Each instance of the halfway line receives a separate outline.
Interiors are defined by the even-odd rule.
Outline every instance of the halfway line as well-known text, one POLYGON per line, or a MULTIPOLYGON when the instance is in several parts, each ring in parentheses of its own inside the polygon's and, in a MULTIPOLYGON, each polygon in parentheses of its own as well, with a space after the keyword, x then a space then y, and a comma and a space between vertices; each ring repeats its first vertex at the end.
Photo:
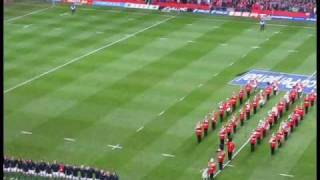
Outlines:
POLYGON ((23 18, 23 17, 38 13, 46 10, 52 7, 48 7, 46 8, 41 9, 34 11, 33 11, 27 14, 15 17, 9 19, 3 22, 10 22, 17 19, 23 18))

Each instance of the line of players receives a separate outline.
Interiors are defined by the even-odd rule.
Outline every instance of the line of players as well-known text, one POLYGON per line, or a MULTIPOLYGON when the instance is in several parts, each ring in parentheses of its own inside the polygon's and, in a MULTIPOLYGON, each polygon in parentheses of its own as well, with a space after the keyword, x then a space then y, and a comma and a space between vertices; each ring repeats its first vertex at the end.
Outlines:
POLYGON ((226 98, 228 99, 224 102, 220 102, 219 105, 219 110, 212 113, 213 114, 209 113, 202 122, 198 122, 195 129, 195 133, 197 138, 198 143, 200 143, 203 137, 207 136, 209 127, 211 123, 211 127, 213 131, 216 127, 218 122, 218 118, 220 118, 220 122, 224 122, 222 121, 230 115, 230 114, 236 110, 238 104, 241 106, 246 99, 249 99, 250 95, 255 91, 258 85, 258 81, 256 79, 252 79, 248 81, 248 83, 243 87, 245 88, 241 88, 237 96, 234 92, 231 98, 226 98))
MULTIPOLYGON (((300 122, 304 119, 305 114, 309 113, 309 108, 314 106, 315 100, 317 95, 313 90, 310 94, 306 95, 305 99, 304 97, 303 105, 301 104, 300 106, 296 106, 293 112, 289 115, 287 120, 286 120, 281 123, 277 132, 272 134, 271 138, 270 138, 269 142, 271 153, 271 155, 274 155, 276 150, 280 147, 281 147, 285 140, 287 140, 288 136, 294 131, 294 129, 298 127, 300 122)), ((302 96, 298 95, 296 99, 290 98, 290 103, 292 104, 298 99, 302 96)))

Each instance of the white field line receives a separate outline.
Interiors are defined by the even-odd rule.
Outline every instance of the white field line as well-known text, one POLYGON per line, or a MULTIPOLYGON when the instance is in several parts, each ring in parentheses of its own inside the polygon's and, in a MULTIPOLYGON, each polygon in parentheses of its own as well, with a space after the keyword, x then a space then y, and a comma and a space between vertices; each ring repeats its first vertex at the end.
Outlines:
POLYGON ((32 133, 33 132, 25 131, 21 131, 21 134, 31 135, 32 133))
POLYGON ((44 76, 48 74, 58 70, 70 64, 80 60, 97 52, 104 49, 109 47, 126 40, 133 36, 134 36, 143 32, 147 30, 157 26, 170 20, 174 18, 174 15, 173 17, 167 18, 166 19, 156 23, 152 25, 138 31, 137 31, 129 36, 126 36, 120 39, 105 45, 101 47, 89 52, 85 54, 70 60, 67 62, 49 70, 43 73, 33 77, 8 89, 3 92, 6 93, 7 93, 17 88, 27 84, 44 76))
POLYGON ((29 25, 26 25, 22 28, 28 28, 33 24, 27 24, 29 25))
POLYGON ((229 44, 223 43, 222 42, 221 46, 227 46, 229 44))
POLYGON ((257 49, 261 47, 258 46, 254 46, 250 48, 257 49))
POLYGON ((135 131, 138 132, 139 132, 145 127, 144 126, 140 127, 140 128, 135 131))
MULTIPOLYGON (((233 160, 241 150, 250 142, 250 138, 238 149, 239 150, 235 152, 232 158, 233 160)), ((229 159, 224 165, 223 167, 226 168, 224 167, 228 166, 231 161, 229 159)), ((216 174, 213 176, 215 177, 222 171, 218 170, 216 174)))
POLYGON ((194 41, 190 40, 189 39, 188 43, 194 43, 194 41))
POLYGON ((64 138, 65 141, 74 142, 75 142, 75 139, 71 138, 64 138))
POLYGON ((162 156, 174 158, 175 156, 171 154, 169 154, 163 153, 162 156))
POLYGON ((183 101, 185 97, 183 97, 179 99, 179 101, 183 101))
POLYGON ((278 175, 289 177, 293 178, 294 176, 293 175, 285 174, 280 174, 278 175))
POLYGON ((233 62, 228 65, 231 66, 235 63, 233 62))
POLYGON ((10 22, 15 20, 18 19, 28 16, 34 14, 44 11, 51 8, 52 7, 49 7, 45 8, 33 11, 27 14, 15 17, 9 19, 3 22, 10 22))
POLYGON ((107 145, 113 149, 111 150, 118 149, 122 149, 122 146, 118 145, 120 144, 114 145, 109 145, 111 144, 107 145))
POLYGON ((158 115, 160 116, 164 114, 166 112, 164 111, 160 112, 158 115))
POLYGON ((199 88, 203 86, 202 82, 201 84, 198 85, 199 88))
POLYGON ((234 165, 229 164, 226 166, 230 167, 234 167, 234 165))
POLYGON ((217 76, 219 73, 215 73, 213 76, 217 76))

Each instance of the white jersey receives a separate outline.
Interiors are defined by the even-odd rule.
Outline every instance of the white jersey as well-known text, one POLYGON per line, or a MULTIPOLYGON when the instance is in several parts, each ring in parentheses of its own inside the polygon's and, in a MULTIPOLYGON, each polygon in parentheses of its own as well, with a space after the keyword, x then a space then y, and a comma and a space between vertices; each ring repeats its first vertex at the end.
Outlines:
POLYGON ((265 25, 265 23, 262 19, 260 22, 260 25, 265 25))

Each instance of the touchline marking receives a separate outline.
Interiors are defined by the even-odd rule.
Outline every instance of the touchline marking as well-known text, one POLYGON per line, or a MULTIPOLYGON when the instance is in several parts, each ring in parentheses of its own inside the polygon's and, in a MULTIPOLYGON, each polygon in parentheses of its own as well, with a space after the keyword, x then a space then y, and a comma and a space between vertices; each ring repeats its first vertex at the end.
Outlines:
POLYGON ((234 167, 234 165, 229 164, 226 166, 230 167, 234 167))
POLYGON ((27 84, 48 74, 58 70, 70 64, 80 60, 97 52, 104 49, 114 45, 118 43, 126 40, 133 36, 141 33, 147 30, 157 26, 170 20, 176 17, 174 16, 171 17, 156 23, 150 26, 140 30, 132 34, 130 35, 132 36, 126 36, 116 41, 112 42, 94 50, 89 52, 85 54, 75 58, 63 64, 49 70, 43 73, 33 77, 29 79, 10 88, 4 91, 4 94, 9 92, 17 88, 27 84))
POLYGON ((143 126, 138 129, 137 130, 136 132, 139 132, 145 127, 143 126))
POLYGON ((71 138, 64 138, 65 141, 74 142, 75 142, 75 139, 71 138))
POLYGON ((33 132, 25 131, 21 131, 21 134, 31 135, 32 133, 33 132))
POLYGON ((114 145, 109 145, 111 144, 107 145, 113 149, 111 150, 118 149, 122 149, 122 146, 118 145, 120 144, 114 145))
POLYGON ((169 154, 163 153, 162 156, 174 158, 175 156, 171 154, 169 154))
POLYGON ((293 175, 285 174, 280 174, 281 176, 292 177, 293 179, 294 176, 293 175))
POLYGON ((23 18, 23 17, 38 13, 46 10, 51 8, 52 7, 48 7, 46 8, 41 9, 34 11, 33 11, 27 14, 15 17, 9 19, 4 22, 10 22, 17 19, 23 18))
POLYGON ((165 112, 166 111, 163 111, 159 113, 159 116, 163 115, 165 112))

